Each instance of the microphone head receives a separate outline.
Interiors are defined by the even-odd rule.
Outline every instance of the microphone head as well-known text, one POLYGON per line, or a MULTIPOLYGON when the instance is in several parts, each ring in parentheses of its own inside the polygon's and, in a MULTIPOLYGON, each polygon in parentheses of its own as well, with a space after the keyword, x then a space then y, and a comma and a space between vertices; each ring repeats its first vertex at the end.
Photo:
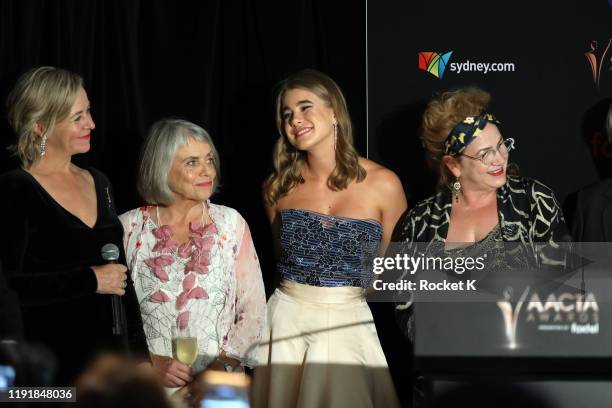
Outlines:
POLYGON ((113 262, 118 260, 120 255, 120 253, 119 249, 116 244, 111 243, 107 243, 109 244, 106 244, 102 247, 101 252, 102 259, 108 262, 113 262))

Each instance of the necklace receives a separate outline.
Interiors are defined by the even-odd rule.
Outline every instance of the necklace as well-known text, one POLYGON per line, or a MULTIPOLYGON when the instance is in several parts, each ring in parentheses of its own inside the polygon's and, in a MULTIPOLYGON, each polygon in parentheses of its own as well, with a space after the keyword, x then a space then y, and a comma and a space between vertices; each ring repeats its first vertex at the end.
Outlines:
MULTIPOLYGON (((158 226, 161 227, 163 224, 161 220, 159 209, 159 205, 156 205, 156 213, 158 226)), ((202 206, 201 223, 204 227, 205 224, 204 219, 204 211, 206 207, 206 203, 204 202, 202 202, 202 206)))
MULTIPOLYGON (((152 249, 153 252, 162 252, 159 256, 148 259, 144 262, 152 268, 155 275, 163 284, 172 280, 171 285, 165 290, 180 291, 175 300, 175 306, 177 311, 176 320, 176 326, 183 328, 188 327, 191 314, 190 308, 195 306, 188 306, 188 301, 205 300, 209 297, 203 285, 203 280, 209 269, 211 248, 215 241, 211 234, 216 234, 216 227, 211 217, 211 224, 204 228, 205 210, 209 207, 207 202, 202 202, 201 226, 194 228, 190 221, 189 226, 190 239, 179 247, 172 239, 172 229, 171 225, 163 226, 160 215, 159 206, 156 206, 157 223, 160 225, 152 232, 158 241, 152 249), (163 268, 175 265, 169 272, 163 268), (177 287, 177 277, 182 281, 177 287)), ((158 297, 165 301, 170 301, 170 297, 159 288, 158 297)))

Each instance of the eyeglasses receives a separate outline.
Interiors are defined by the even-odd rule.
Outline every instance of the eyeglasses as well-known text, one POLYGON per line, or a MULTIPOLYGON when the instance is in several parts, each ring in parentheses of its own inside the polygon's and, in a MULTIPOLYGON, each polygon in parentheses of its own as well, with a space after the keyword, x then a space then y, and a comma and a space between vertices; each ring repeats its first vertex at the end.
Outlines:
POLYGON ((489 165, 493 164, 495 157, 496 152, 500 154, 503 158, 507 158, 510 151, 514 149, 514 144, 515 142, 513 138, 508 138, 501 140, 495 148, 488 149, 476 157, 463 154, 460 155, 473 160, 477 160, 481 161, 485 165, 489 165))

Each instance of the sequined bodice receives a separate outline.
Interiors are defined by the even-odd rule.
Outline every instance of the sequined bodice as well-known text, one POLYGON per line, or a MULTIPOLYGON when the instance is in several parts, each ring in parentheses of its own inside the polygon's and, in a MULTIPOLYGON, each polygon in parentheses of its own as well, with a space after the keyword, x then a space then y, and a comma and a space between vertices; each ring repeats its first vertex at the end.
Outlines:
POLYGON ((281 255, 277 266, 282 278, 309 285, 328 287, 349 286, 366 287, 371 278, 371 265, 373 258, 377 255, 383 228, 377 220, 365 220, 329 215, 301 209, 286 209, 280 211, 280 233, 281 255))

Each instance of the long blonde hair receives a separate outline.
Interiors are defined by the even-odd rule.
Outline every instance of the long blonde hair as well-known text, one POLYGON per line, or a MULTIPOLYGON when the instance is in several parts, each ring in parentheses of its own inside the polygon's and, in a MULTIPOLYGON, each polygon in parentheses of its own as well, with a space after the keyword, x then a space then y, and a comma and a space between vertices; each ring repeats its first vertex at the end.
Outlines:
POLYGON ((279 83, 276 99, 275 108, 276 125, 280 136, 275 145, 273 153, 273 160, 274 170, 264 184, 264 199, 267 205, 274 205, 294 187, 299 183, 304 183, 301 170, 306 158, 306 153, 297 149, 289 143, 284 127, 282 113, 282 99, 287 91, 295 89, 303 89, 312 92, 325 102, 334 111, 337 122, 337 135, 335 155, 336 164, 334 169, 328 178, 327 185, 332 191, 337 191, 347 188, 348 184, 353 181, 362 182, 366 176, 366 171, 358 162, 359 156, 353 145, 353 138, 352 125, 345 99, 339 87, 330 77, 316 70, 308 69, 297 72, 279 83))

